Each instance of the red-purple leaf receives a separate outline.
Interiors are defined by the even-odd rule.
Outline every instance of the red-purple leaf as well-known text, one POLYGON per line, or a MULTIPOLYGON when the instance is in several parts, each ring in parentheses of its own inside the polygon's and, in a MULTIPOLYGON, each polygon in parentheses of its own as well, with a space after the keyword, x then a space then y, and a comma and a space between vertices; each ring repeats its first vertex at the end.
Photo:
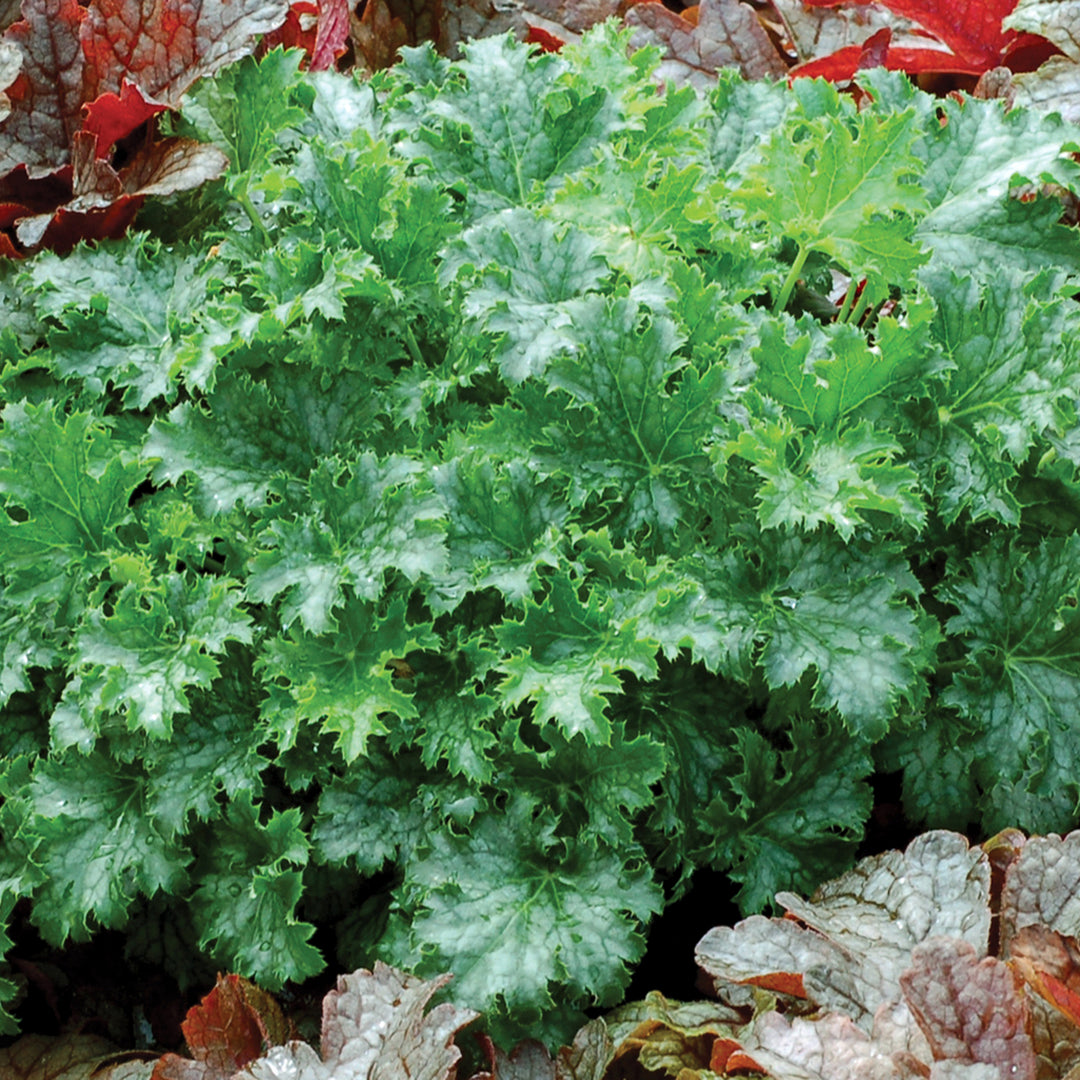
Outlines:
POLYGON ((1074 1024, 1080 1027, 1080 944, 1075 937, 1066 936, 1042 926, 1028 926, 1019 931, 1012 942, 1010 960, 1013 966, 1033 989, 1074 1024))
POLYGON ((85 107, 86 117, 83 130, 97 136, 96 153, 97 157, 107 157, 116 142, 131 133, 134 129, 164 110, 164 106, 147 101, 140 89, 125 79, 119 95, 111 92, 102 95, 85 107))
POLYGON ((181 1027, 194 1061, 170 1053, 159 1059, 151 1080, 229 1080, 237 1071, 260 1057, 268 1046, 282 1045, 287 1037, 287 1025, 277 1004, 267 995, 249 982, 236 975, 219 976, 215 988, 196 1006, 191 1009, 181 1027))
MULTIPOLYGON (((256 35, 280 25, 287 11, 287 0, 91 0, 87 7, 74 0, 23 0, 22 19, 8 27, 0 40, 0 208, 0 256, 16 256, 46 245, 64 251, 79 240, 119 236, 130 224, 146 195, 184 190, 220 174, 227 164, 217 151, 171 140, 159 146, 153 142, 153 116, 176 105, 193 82, 250 52, 256 35), (127 147, 128 165, 114 172, 112 158, 114 145, 149 123, 142 147, 127 147), (10 81, 13 57, 19 70, 10 81)), ((326 49, 333 49, 343 36, 340 10, 328 23, 326 49)))
POLYGON ((787 73, 787 68, 758 19, 754 9, 738 0, 702 0, 696 10, 696 23, 668 9, 659 2, 635 4, 626 14, 626 24, 635 29, 630 42, 635 47, 651 44, 661 46, 666 54, 660 70, 663 75, 676 81, 701 81, 703 76, 712 77, 720 67, 737 66, 746 78, 777 77, 787 73))
POLYGON ((260 56, 274 47, 301 48, 308 54, 305 66, 313 71, 326 70, 334 67, 338 58, 346 51, 349 39, 349 6, 346 0, 294 0, 288 11, 285 21, 280 27, 263 37, 259 49, 260 56))
MULTIPOLYGON (((999 65, 1022 50, 1025 64, 1039 64, 1053 51, 1041 37, 1003 29, 1002 22, 1016 5, 1017 0, 949 0, 945 4, 932 0, 881 0, 882 5, 897 15, 914 21, 948 47, 949 51, 910 49, 904 54, 900 49, 890 49, 884 66, 913 73, 942 72, 979 74, 999 65)), ((849 49, 812 61, 801 68, 798 74, 824 74, 833 66, 848 73, 846 79, 855 73, 849 49)), ((817 7, 834 7, 838 0, 805 0, 809 5, 817 7)))
POLYGON ((91 100, 106 92, 120 93, 125 78, 137 85, 146 97, 169 107, 176 107, 185 91, 197 80, 252 52, 255 35, 273 30, 284 20, 287 7, 285 0, 145 0, 96 0, 88 10, 81 38, 87 66, 84 100, 91 100))
POLYGON ((82 124, 84 58, 79 43, 80 28, 86 12, 76 0, 25 0, 22 19, 7 30, 3 38, 18 47, 22 54, 22 70, 6 92, 12 106, 10 114, 0 125, 0 177, 22 165, 31 179, 53 174, 69 162, 70 139, 82 124))
POLYGON ((1001 1075, 1020 1080, 1036 1080, 1036 1061, 1028 1031, 1028 1010, 1014 973, 1005 963, 994 957, 980 957, 968 942, 941 938, 928 941, 913 950, 911 967, 899 979, 906 1000, 928 1040, 936 1060, 982 1063, 998 1067, 1001 1075))
MULTIPOLYGON (((972 67, 945 50, 901 47, 888 48, 880 65, 892 70, 904 71, 912 75, 930 73, 977 74, 984 69, 972 67)), ((849 46, 826 57, 810 61, 791 70, 791 75, 801 77, 822 77, 833 81, 842 82, 850 80, 857 71, 869 66, 863 62, 864 55, 862 46, 849 46)))
POLYGON ((317 30, 310 61, 311 70, 327 70, 334 66, 338 57, 342 55, 347 47, 349 32, 349 4, 344 0, 319 0, 317 30))

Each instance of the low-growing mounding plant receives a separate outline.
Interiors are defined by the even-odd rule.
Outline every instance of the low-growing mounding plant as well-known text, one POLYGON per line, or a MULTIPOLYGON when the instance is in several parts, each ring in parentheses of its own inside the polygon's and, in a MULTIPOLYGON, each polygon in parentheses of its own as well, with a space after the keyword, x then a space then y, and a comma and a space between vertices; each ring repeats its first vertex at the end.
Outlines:
POLYGON ((871 771, 901 771, 908 815, 932 826, 1065 830, 1076 821, 1080 614, 1078 310, 1072 298, 1080 245, 1050 192, 1078 188, 1072 127, 991 101, 937 101, 881 70, 863 75, 861 106, 823 82, 747 83, 728 73, 711 93, 653 85, 654 51, 627 57, 624 38, 603 26, 560 54, 539 55, 503 36, 474 43, 459 63, 419 48, 370 83, 301 70, 298 52, 244 60, 196 88, 173 134, 216 143, 231 163, 223 182, 156 205, 150 234, 7 265, 0 286, 9 317, 0 334, 0 796, 0 906, 56 944, 124 926, 130 953, 163 964, 187 984, 226 966, 273 988, 323 969, 327 947, 347 969, 381 959, 424 975, 452 970, 451 993, 504 1035, 527 1025, 553 1041, 575 1029, 583 1006, 618 1002, 652 917, 706 865, 729 874, 745 911, 759 911, 777 890, 807 890, 849 865, 871 808, 871 771))

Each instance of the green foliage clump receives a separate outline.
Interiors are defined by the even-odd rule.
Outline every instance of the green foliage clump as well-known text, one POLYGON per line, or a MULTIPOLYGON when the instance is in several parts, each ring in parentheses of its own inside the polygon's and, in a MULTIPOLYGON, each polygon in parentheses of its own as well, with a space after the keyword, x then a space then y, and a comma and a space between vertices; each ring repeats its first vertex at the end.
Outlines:
POLYGON ((275 987, 323 969, 313 928, 337 926, 337 964, 390 962, 421 973, 453 970, 452 993, 499 1025, 542 1015, 552 1038, 572 1031, 586 1005, 619 1001, 651 920, 706 865, 729 873, 745 911, 761 910, 778 890, 805 891, 849 866, 871 808, 870 773, 902 769, 907 813, 933 826, 1064 830, 1076 821, 1080 624, 1079 313, 1072 297, 1080 250, 1053 197, 1013 198, 1024 179, 1078 189, 1068 126, 986 101, 937 102, 893 74, 865 74, 862 109, 823 82, 748 83, 728 74, 709 95, 653 85, 654 53, 626 57, 625 40, 605 26, 556 57, 498 37, 474 43, 457 63, 420 48, 370 83, 298 72, 298 53, 242 61, 199 89, 177 126, 218 144, 233 164, 222 183, 152 207, 140 236, 6 267, 0 285, 10 316, 0 335, 0 795, 0 912, 26 896, 32 923, 54 944, 125 926, 131 949, 194 981, 218 964, 275 987))

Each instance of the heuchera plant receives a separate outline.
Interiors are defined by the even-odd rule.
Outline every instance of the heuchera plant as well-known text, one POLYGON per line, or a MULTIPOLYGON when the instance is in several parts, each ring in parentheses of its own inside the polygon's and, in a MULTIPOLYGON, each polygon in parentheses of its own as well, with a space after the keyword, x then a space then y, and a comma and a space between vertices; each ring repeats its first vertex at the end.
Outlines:
POLYGON ((197 81, 250 52, 258 34, 277 28, 287 16, 285 0, 239 0, 191 6, 172 0, 97 0, 85 6, 76 0, 24 0, 19 18, 16 4, 4 5, 8 21, 0 26, 0 257, 14 257, 42 248, 67 251, 81 239, 120 236, 148 196, 188 190, 223 174, 228 162, 220 150, 189 139, 156 136, 153 118, 178 105, 184 93, 197 81))
MULTIPOLYGON (((807 890, 847 866, 871 808, 870 772, 902 770, 907 814, 933 826, 1062 830, 1076 821, 1080 590, 1077 239, 1038 183, 1076 189, 1075 131, 1058 120, 975 100, 940 102, 883 71, 862 76, 863 108, 822 82, 748 83, 728 73, 710 95, 653 84, 654 51, 626 58, 625 39, 604 26, 557 56, 489 37, 455 63, 421 48, 369 83, 300 70, 299 52, 244 60, 193 92, 184 134, 216 142, 231 166, 194 244, 139 237, 9 264, 3 280, 0 591, 0 898, 55 944, 123 926, 131 952, 208 983, 217 964, 274 987, 324 968, 313 927, 346 971, 381 959, 425 975, 452 970, 451 994, 499 1025, 545 1017, 544 1037, 566 1036, 590 1002, 617 1003, 651 918, 706 865, 729 873, 745 911, 759 911, 779 889, 807 890)), ((174 197, 153 220, 180 233, 192 210, 174 197)))
POLYGON ((777 896, 786 918, 751 917, 732 928, 713 929, 698 945, 697 960, 720 998, 736 1008, 757 1001, 752 1021, 739 1029, 736 1038, 714 1044, 710 1067, 723 1075, 752 1068, 780 1080, 929 1077, 933 1080, 998 1080, 1080 1076, 1080 987, 1076 966, 1080 915, 1076 887, 1080 879, 1080 833, 1031 838, 1010 830, 973 849, 961 835, 940 831, 925 833, 905 850, 865 859, 843 877, 825 884, 809 902, 791 894, 777 896))

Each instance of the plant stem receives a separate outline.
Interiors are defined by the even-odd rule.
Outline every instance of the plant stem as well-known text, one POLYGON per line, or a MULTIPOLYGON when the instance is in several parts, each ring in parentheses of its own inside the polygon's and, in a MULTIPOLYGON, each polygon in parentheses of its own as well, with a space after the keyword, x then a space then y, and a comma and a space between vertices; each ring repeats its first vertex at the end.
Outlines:
POLYGON ((857 280, 852 278, 843 300, 841 308, 836 317, 836 323, 842 323, 847 321, 853 302, 855 293, 857 290, 857 280))
POLYGON ((774 314, 778 314, 786 308, 804 265, 810 253, 810 249, 799 246, 799 250, 789 272, 775 301, 772 310, 774 314))
POLYGON ((424 359, 411 327, 407 321, 402 319, 401 324, 404 330, 405 342, 414 363, 422 366, 424 363, 424 359))
POLYGON ((864 314, 867 308, 869 300, 868 282, 864 287, 849 321, 856 325, 858 325, 864 314))
POLYGON ((254 206, 245 188, 237 193, 236 197, 257 232, 266 246, 271 246, 271 237, 254 206))

